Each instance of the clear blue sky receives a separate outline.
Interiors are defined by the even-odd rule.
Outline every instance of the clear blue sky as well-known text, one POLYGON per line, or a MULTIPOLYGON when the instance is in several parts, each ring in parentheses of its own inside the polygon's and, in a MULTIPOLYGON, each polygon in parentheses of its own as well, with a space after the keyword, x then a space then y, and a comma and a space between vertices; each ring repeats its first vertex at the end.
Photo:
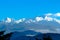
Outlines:
POLYGON ((17 18, 24 18, 22 17, 26 18, 31 18, 42 15, 42 14, 47 13, 53 13, 60 12, 60 0, 0 0, 0 19, 8 17, 19 19, 17 18), (28 16, 29 16, 30 17, 28 17, 28 16))

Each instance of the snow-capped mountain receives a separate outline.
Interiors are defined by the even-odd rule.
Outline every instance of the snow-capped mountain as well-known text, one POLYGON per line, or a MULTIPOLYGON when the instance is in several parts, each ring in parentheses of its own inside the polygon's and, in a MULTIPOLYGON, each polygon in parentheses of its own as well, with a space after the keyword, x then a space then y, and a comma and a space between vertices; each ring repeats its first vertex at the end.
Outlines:
POLYGON ((1 21, 0 22, 0 31, 3 30, 7 31, 4 33, 11 33, 9 32, 20 31, 18 32, 29 30, 33 30, 37 32, 48 33, 50 32, 55 33, 60 33, 60 20, 56 17, 52 16, 52 14, 47 14, 49 15, 46 15, 43 17, 40 16, 33 19, 28 19, 24 18, 17 20, 16 20, 12 18, 7 17, 7 18, 1 21))

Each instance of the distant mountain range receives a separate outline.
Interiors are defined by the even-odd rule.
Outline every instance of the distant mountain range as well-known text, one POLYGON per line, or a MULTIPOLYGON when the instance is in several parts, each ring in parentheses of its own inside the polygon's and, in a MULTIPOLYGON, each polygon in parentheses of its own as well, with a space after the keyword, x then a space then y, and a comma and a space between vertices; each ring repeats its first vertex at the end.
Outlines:
MULTIPOLYGON (((57 19, 57 16, 56 18, 52 16, 48 16, 40 17, 40 16, 33 19, 28 19, 24 18, 17 20, 16 20, 12 18, 8 18, 8 17, 5 19, 0 21, 0 31, 4 31, 4 36, 3 34, 1 38, 5 38, 3 39, 7 38, 5 39, 9 38, 7 36, 9 35, 10 36, 10 40, 60 40, 60 19, 57 19), (10 34, 10 33, 12 33, 11 37, 10 34)), ((49 15, 50 15, 50 14, 49 13, 49 15)))
POLYGON ((0 31, 5 30, 5 34, 12 32, 18 31, 16 32, 22 32, 23 30, 23 32, 27 30, 32 30, 37 32, 46 33, 60 33, 60 20, 56 19, 56 18, 48 16, 43 17, 45 18, 41 17, 37 17, 34 19, 28 19, 24 18, 17 20, 10 18, 7 17, 7 18, 1 21, 0 22, 0 31))

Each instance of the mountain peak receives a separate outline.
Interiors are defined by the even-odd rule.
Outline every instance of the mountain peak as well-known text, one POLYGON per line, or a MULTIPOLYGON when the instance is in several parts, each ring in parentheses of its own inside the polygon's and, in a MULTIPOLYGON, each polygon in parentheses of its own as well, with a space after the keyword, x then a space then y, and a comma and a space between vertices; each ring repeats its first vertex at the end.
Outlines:
POLYGON ((11 18, 7 17, 5 21, 5 22, 9 23, 13 20, 11 18))

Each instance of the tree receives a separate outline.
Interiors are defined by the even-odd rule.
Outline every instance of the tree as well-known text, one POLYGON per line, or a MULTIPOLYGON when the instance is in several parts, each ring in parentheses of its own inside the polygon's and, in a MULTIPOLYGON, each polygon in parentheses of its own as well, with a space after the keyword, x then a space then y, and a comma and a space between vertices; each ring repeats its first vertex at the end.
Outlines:
POLYGON ((43 40, 52 40, 52 39, 48 34, 48 36, 45 34, 44 33, 43 40))
POLYGON ((0 40, 4 40, 3 35, 4 35, 4 31, 0 31, 0 40))
POLYGON ((0 40, 10 40, 10 38, 12 34, 13 33, 11 33, 4 35, 4 32, 6 31, 0 31, 0 40))
POLYGON ((37 40, 41 40, 42 39, 34 38, 37 40))

